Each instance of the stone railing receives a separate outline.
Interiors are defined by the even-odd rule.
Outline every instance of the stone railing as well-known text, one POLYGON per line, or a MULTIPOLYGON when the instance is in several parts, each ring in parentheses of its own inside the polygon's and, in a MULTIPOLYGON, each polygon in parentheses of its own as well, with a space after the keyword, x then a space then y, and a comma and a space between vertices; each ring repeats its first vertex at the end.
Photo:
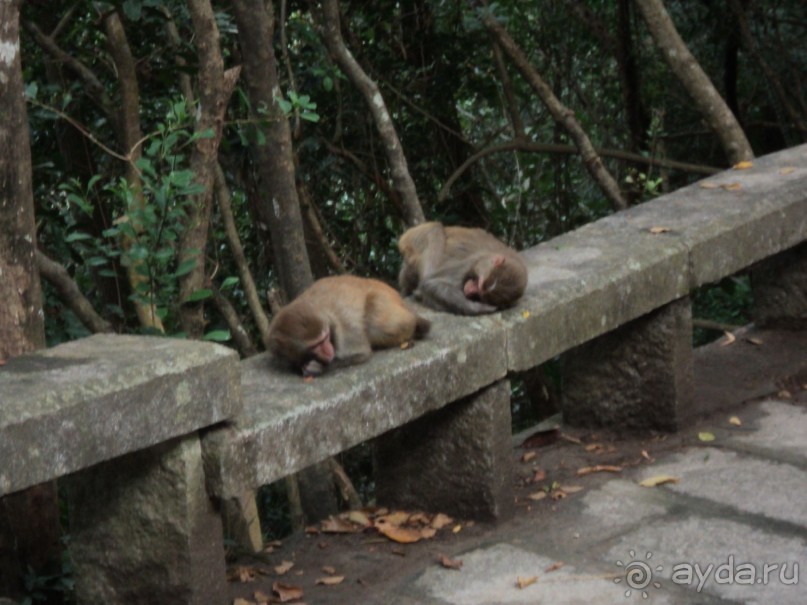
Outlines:
POLYGON ((564 419, 573 423, 676 429, 693 416, 690 290, 752 267, 758 318, 805 327, 807 313, 807 145, 758 159, 749 170, 732 170, 589 225, 523 252, 531 273, 528 293, 515 309, 474 319, 430 312, 433 333, 410 349, 378 352, 366 364, 333 372, 310 382, 274 368, 264 355, 240 363, 240 385, 235 357, 212 345, 130 337, 95 337, 9 362, 0 374, 0 495, 70 473, 72 546, 80 601, 88 603, 224 603, 221 526, 210 502, 249 517, 253 490, 374 437, 378 464, 377 495, 379 502, 443 511, 467 518, 504 518, 512 511, 509 376, 564 354, 564 419), (205 494, 199 456, 204 459, 205 494))

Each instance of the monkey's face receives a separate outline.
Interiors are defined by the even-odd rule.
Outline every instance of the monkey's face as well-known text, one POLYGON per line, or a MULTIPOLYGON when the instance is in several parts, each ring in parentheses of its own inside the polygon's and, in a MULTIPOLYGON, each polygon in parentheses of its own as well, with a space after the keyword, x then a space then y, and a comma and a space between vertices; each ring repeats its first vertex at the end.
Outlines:
POLYGON ((269 347, 275 355, 286 359, 295 369, 301 369, 304 375, 317 375, 322 373, 335 357, 335 353, 330 326, 308 305, 301 301, 286 307, 276 316, 270 329, 269 347))
POLYGON ((466 277, 463 288, 466 298, 501 308, 511 306, 523 293, 526 280, 521 267, 507 260, 504 256, 492 255, 477 263, 470 273, 466 277))

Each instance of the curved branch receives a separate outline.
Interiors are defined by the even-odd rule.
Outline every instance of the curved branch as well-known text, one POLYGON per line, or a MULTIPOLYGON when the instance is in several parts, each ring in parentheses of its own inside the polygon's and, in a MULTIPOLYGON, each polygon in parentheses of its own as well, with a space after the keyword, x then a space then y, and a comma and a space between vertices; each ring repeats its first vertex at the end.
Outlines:
POLYGON ((564 105, 530 62, 527 56, 505 29, 485 7, 479 18, 493 39, 507 55, 546 107, 555 121, 567 131, 579 150, 585 167, 600 189, 610 201, 612 206, 618 210, 627 208, 628 204, 622 195, 618 184, 605 166, 593 146, 588 136, 576 118, 573 111, 564 105))
MULTIPOLYGON (((514 140, 484 148, 471 156, 446 180, 437 197, 438 202, 444 201, 448 196, 451 188, 467 169, 481 159, 492 154, 511 151, 523 151, 533 153, 549 153, 576 154, 579 150, 573 145, 538 143, 518 140, 514 140)), ((655 166, 679 170, 696 174, 711 175, 719 172, 723 169, 670 160, 647 157, 634 153, 610 149, 596 149, 599 155, 632 162, 645 164, 651 167, 655 166)))
POLYGON ((85 327, 94 333, 109 333, 114 332, 112 325, 97 313, 90 302, 83 294, 76 283, 63 266, 53 260, 37 249, 34 254, 40 276, 48 281, 57 291, 61 299, 73 312, 85 327))
POLYGON ((400 196, 401 206, 405 221, 410 227, 425 220, 414 182, 409 171, 406 158, 390 115, 378 86, 366 73, 353 56, 343 40, 340 27, 339 7, 337 0, 325 0, 322 4, 322 16, 320 23, 323 38, 331 56, 365 98, 385 148, 394 187, 400 196))

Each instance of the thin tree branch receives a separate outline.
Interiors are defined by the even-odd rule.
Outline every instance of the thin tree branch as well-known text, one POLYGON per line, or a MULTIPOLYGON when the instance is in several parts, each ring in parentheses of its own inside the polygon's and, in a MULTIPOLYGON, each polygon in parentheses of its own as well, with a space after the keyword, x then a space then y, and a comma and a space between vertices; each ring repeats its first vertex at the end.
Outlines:
POLYGON ((565 128, 578 148, 585 167, 616 210, 627 208, 627 203, 622 195, 618 184, 604 165, 587 135, 575 117, 572 110, 564 106, 538 72, 530 63, 527 56, 486 7, 480 11, 480 19, 493 38, 507 55, 536 93, 552 115, 554 120, 565 128))
MULTIPOLYGON (((541 143, 535 143, 527 141, 516 140, 493 145, 480 150, 468 158, 446 181, 437 196, 437 202, 443 201, 449 196, 451 187, 468 168, 483 158, 493 154, 512 151, 521 151, 533 153, 545 153, 576 154, 579 150, 572 145, 541 143)), ((662 167, 696 174, 711 175, 720 172, 721 168, 711 167, 652 157, 647 157, 626 151, 607 149, 597 149, 597 153, 602 156, 644 164, 650 167, 662 167)))
POLYGON ((48 281, 57 291, 61 299, 73 312, 82 324, 93 333, 109 333, 114 332, 112 325, 97 313, 90 302, 83 294, 76 283, 63 266, 49 258, 41 251, 37 249, 35 253, 36 261, 40 276, 48 281))
POLYGON ((261 304, 258 290, 249 267, 237 229, 232 211, 230 192, 227 187, 225 176, 220 164, 215 165, 215 192, 226 235, 248 304, 256 324, 264 346, 268 344, 269 320, 261 304))
POLYGON ((410 226, 424 221, 425 219, 400 141, 382 95, 376 83, 369 77, 350 52, 343 39, 340 27, 339 7, 337 0, 325 0, 322 4, 322 14, 318 20, 324 41, 332 57, 365 98, 382 140, 389 164, 393 185, 398 193, 404 220, 410 226))

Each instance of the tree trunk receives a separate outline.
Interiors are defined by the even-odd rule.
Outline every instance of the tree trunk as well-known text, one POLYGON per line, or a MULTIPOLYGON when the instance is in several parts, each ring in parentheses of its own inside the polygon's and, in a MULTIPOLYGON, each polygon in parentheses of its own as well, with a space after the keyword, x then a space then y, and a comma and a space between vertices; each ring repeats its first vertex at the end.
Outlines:
MULTIPOLYGON (((273 21, 272 4, 257 0, 233 0, 232 7, 236 23, 252 117, 263 131, 266 141, 255 146, 257 163, 262 185, 259 212, 263 225, 259 225, 264 233, 268 227, 273 246, 275 265, 286 301, 292 300, 311 284, 313 279, 305 243, 302 218, 296 186, 290 127, 275 98, 280 95, 276 58, 273 49, 273 21)), ((325 461, 299 474, 305 484, 323 487, 319 490, 305 490, 301 493, 303 509, 310 520, 317 520, 319 515, 333 513, 337 510, 336 498, 331 486, 329 465, 325 461)))
MULTIPOLYGON (((140 122, 140 102, 136 65, 119 14, 114 10, 106 13, 104 20, 108 48, 115 65, 115 69, 120 87, 120 104, 111 106, 104 102, 110 120, 115 126, 120 147, 127 160, 125 168, 126 179, 133 194, 133 199, 137 207, 128 209, 129 215, 134 210, 142 210, 145 205, 142 192, 141 176, 134 163, 141 157, 142 132, 140 122)), ((130 264, 127 270, 132 291, 138 294, 134 299, 134 304, 140 325, 164 333, 164 328, 155 308, 152 292, 148 291, 144 294, 142 285, 148 280, 142 269, 143 261, 139 260, 130 264)), ((120 244, 127 251, 134 243, 128 235, 122 235, 120 244)), ((137 232, 141 228, 137 221, 133 221, 133 227, 137 232)))
POLYGON ((402 216, 408 226, 413 226, 425 220, 414 182, 410 174, 404 152, 386 105, 377 84, 367 75, 348 49, 342 37, 340 24, 338 0, 325 0, 322 4, 322 15, 320 26, 323 38, 331 56, 365 98, 383 142, 390 168, 393 185, 400 196, 402 216))
POLYGON ((259 123, 266 141, 255 145, 256 161, 262 184, 260 205, 258 209, 262 224, 258 226, 265 238, 267 228, 272 242, 276 269, 287 300, 291 300, 303 291, 313 280, 303 234, 303 225, 295 183, 291 136, 289 125, 275 98, 280 92, 275 54, 273 48, 273 16, 270 12, 272 5, 261 0, 233 0, 232 9, 238 28, 238 36, 252 118, 259 123))
MULTIPOLYGON (((21 66, 19 34, 19 11, 22 0, 0 0, 0 49, 0 105, 3 109, 3 118, 0 122, 0 201, 0 325, 0 361, 44 347, 45 343, 41 288, 35 259, 36 239, 28 126, 21 66)), ((29 565, 38 572, 58 547, 59 525, 55 481, 3 497, 0 501, 0 595, 19 594, 21 571, 29 565)))
POLYGON ((754 157, 751 147, 737 120, 678 33, 661 0, 637 0, 636 4, 655 42, 668 65, 685 89, 705 120, 718 137, 731 165, 754 157))
POLYGON ((604 165, 587 135, 574 116, 574 112, 563 105, 548 85, 530 63, 526 55, 496 19, 486 10, 481 15, 482 22, 494 39, 508 56, 543 102, 557 123, 563 126, 570 135, 579 150, 586 168, 616 210, 627 208, 627 204, 620 191, 618 184, 604 165))
POLYGON ((202 338, 205 326, 203 302, 186 302, 193 293, 205 287, 205 256, 212 205, 214 177, 217 164, 217 154, 227 102, 237 80, 238 72, 230 72, 225 82, 224 63, 220 49, 219 32, 210 0, 189 0, 188 4, 194 28, 194 37, 199 65, 198 77, 199 103, 195 128, 195 133, 201 136, 195 140, 190 164, 194 175, 194 182, 202 188, 202 192, 194 197, 188 208, 186 221, 180 244, 179 255, 180 263, 193 258, 196 262, 192 270, 180 279, 180 321, 183 329, 190 338, 202 338))

